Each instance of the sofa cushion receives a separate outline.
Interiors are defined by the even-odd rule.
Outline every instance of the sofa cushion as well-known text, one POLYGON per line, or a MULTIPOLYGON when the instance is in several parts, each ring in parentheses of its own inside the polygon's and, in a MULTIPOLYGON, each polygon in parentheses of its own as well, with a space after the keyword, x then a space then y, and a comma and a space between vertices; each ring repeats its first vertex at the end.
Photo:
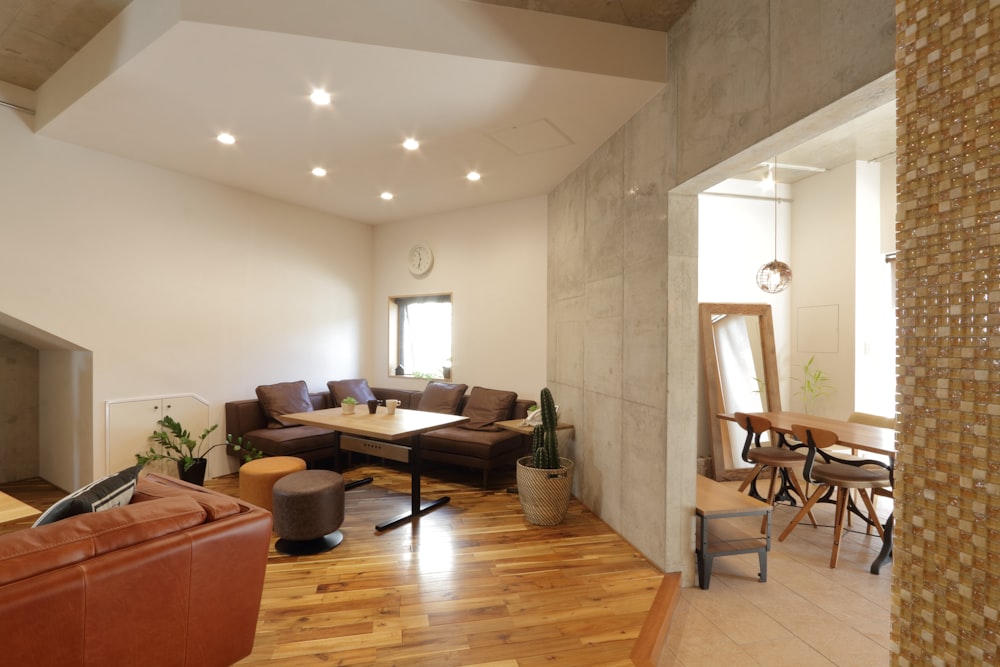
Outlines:
POLYGON ((313 405, 310 398, 306 381, 297 381, 257 386, 256 392, 263 411, 268 420, 267 427, 275 429, 299 425, 282 419, 281 415, 295 413, 313 411, 313 405))
POLYGON ((210 492, 202 487, 194 488, 182 481, 173 479, 169 482, 155 481, 143 477, 138 480, 132 502, 134 504, 166 498, 181 497, 191 498, 203 508, 206 514, 206 522, 214 521, 241 513, 241 504, 234 498, 217 493, 210 492))
POLYGON ((349 396, 355 398, 360 404, 364 404, 369 400, 377 399, 368 384, 367 379, 361 378, 354 379, 331 381, 327 383, 330 393, 334 400, 335 405, 339 406, 344 398, 349 396))
POLYGON ((316 450, 330 450, 331 456, 335 454, 339 441, 337 432, 317 427, 303 425, 296 428, 280 429, 263 429, 249 432, 242 436, 267 456, 295 456, 316 450))
POLYGON ((53 505, 40 516, 32 526, 37 527, 58 521, 65 518, 89 512, 98 512, 125 505, 130 502, 136 487, 136 481, 142 466, 137 465, 101 479, 97 480, 65 497, 53 505))
POLYGON ((200 505, 189 496, 163 499, 115 508, 110 511, 89 513, 62 521, 12 533, 0 538, 0 586, 12 582, 93 558, 97 556, 200 525, 205 522, 206 512, 200 505))
POLYGON ((441 460, 436 454, 442 454, 446 456, 463 457, 480 460, 490 460, 499 458, 518 450, 522 445, 522 435, 512 431, 471 431, 456 425, 433 430, 422 435, 420 442, 421 450, 427 460, 441 460))
POLYGON ((417 408, 418 410, 449 414, 458 414, 459 406, 467 388, 466 384, 454 384, 432 381, 427 384, 417 408))
POLYGON ((469 430, 500 431, 500 427, 496 426, 494 422, 506 420, 510 418, 511 409, 517 398, 516 392, 489 389, 481 387, 473 387, 462 411, 462 415, 468 417, 469 421, 459 426, 469 430))

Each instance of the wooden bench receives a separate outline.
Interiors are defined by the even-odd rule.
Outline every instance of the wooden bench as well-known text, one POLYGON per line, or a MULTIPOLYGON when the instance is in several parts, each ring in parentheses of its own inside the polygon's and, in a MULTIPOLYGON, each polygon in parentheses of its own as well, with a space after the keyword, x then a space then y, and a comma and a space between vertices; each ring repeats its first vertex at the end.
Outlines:
POLYGON ((698 517, 697 557, 699 584, 702 589, 709 589, 713 561, 715 557, 738 554, 757 553, 760 565, 759 580, 766 583, 767 575, 767 553, 770 549, 771 515, 771 506, 713 480, 698 474, 697 484, 696 513, 698 517), (718 520, 761 515, 766 520, 766 529, 763 535, 747 532, 729 522, 718 520))

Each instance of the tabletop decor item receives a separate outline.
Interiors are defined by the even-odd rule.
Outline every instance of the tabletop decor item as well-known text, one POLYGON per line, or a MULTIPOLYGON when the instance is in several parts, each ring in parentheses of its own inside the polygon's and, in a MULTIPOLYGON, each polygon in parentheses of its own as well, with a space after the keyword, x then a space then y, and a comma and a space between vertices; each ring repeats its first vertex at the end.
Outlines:
POLYGON ((342 414, 346 415, 350 415, 355 413, 355 408, 358 402, 353 396, 348 396, 341 400, 340 403, 342 410, 342 414))
POLYGON ((202 486, 207 466, 207 456, 210 451, 219 446, 230 445, 235 451, 242 452, 241 458, 246 461, 263 456, 262 452, 253 447, 241 437, 234 439, 229 435, 226 442, 205 447, 205 440, 219 425, 214 424, 206 428, 196 440, 180 423, 168 415, 156 423, 163 429, 153 432, 150 438, 159 448, 152 445, 144 452, 135 454, 137 463, 144 465, 152 461, 167 459, 176 462, 180 478, 202 486))
POLYGON ((549 388, 543 388, 540 401, 541 423, 534 426, 532 434, 532 455, 520 458, 517 462, 518 495, 527 521, 537 525, 556 525, 563 521, 567 513, 571 490, 574 462, 559 455, 557 431, 557 410, 549 388))

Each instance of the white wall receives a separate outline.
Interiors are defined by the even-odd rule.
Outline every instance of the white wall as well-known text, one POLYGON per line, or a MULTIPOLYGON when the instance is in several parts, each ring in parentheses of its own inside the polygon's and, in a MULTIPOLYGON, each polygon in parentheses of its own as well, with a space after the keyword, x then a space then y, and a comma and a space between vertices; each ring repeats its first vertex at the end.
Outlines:
POLYGON ((792 354, 791 358, 792 402, 786 409, 802 411, 804 407, 799 388, 803 374, 803 366, 811 356, 815 357, 813 368, 821 370, 829 376, 832 393, 816 402, 809 412, 844 420, 854 409, 855 363, 855 259, 857 187, 855 162, 797 181, 791 190, 794 203, 792 252, 794 277, 790 289, 791 307, 792 354))
MULTIPOLYGON (((106 400, 194 392, 211 401, 211 421, 221 424, 214 439, 224 440, 224 401, 252 397, 257 384, 302 379, 314 390, 323 390, 328 379, 359 375, 372 364, 372 232, 371 227, 32 134, 28 116, 0 108, 0 202, 0 311, 93 352, 92 414, 82 417, 93 421, 93 461, 77 467, 68 458, 50 481, 69 489, 105 472, 104 408, 106 400)), ((226 473, 227 461, 220 447, 210 465, 209 475, 226 473)), ((73 433, 77 423, 51 426, 56 433, 73 433)))
POLYGON ((546 320, 547 204, 545 196, 529 198, 382 225, 375 227, 371 309, 373 313, 373 360, 367 376, 371 385, 418 389, 426 385, 426 380, 393 377, 389 375, 388 334, 388 299, 397 296, 449 292, 453 293, 453 361, 452 382, 516 391, 520 397, 537 399, 546 377, 546 320), (426 243, 435 255, 431 273, 416 279, 407 269, 407 253, 415 243, 426 243))
MULTIPOLYGON (((772 195, 762 190, 760 183, 730 179, 698 196, 698 299, 700 303, 762 303, 771 305, 775 334, 775 343, 782 404, 786 410, 790 404, 791 325, 790 320, 791 287, 778 294, 768 294, 756 285, 756 274, 761 266, 775 258, 775 212, 773 200, 750 198, 772 195), (718 193, 744 195, 748 197, 722 196, 718 193)), ((777 226, 777 258, 791 265, 794 287, 798 266, 791 256, 791 218, 794 204, 788 201, 789 186, 779 184, 779 198, 777 226)), ((699 456, 713 456, 708 412, 703 368, 698 387, 699 411, 698 430, 699 456)))

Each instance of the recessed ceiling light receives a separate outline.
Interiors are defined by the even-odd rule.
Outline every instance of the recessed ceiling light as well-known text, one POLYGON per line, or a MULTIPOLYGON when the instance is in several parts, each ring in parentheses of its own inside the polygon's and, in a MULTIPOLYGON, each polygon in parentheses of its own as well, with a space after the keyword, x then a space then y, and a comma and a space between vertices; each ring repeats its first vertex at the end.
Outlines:
POLYGON ((468 173, 466 177, 469 181, 477 181, 481 179, 481 174, 474 170, 468 173))
POLYGON ((391 192, 385 191, 380 194, 381 199, 388 201, 389 200, 393 199, 393 195, 394 196, 391 192))
POLYGON ((228 133, 224 132, 217 135, 217 141, 223 144, 230 145, 234 144, 236 140, 234 136, 228 133))
POLYGON ((407 138, 402 145, 405 149, 410 150, 415 150, 419 148, 420 144, 416 139, 412 138, 407 138))
POLYGON ((311 172, 314 176, 321 177, 325 176, 327 173, 326 169, 319 167, 314 167, 311 172))
POLYGON ((322 89, 314 89, 310 96, 310 100, 317 105, 329 105, 331 101, 331 94, 322 89))

